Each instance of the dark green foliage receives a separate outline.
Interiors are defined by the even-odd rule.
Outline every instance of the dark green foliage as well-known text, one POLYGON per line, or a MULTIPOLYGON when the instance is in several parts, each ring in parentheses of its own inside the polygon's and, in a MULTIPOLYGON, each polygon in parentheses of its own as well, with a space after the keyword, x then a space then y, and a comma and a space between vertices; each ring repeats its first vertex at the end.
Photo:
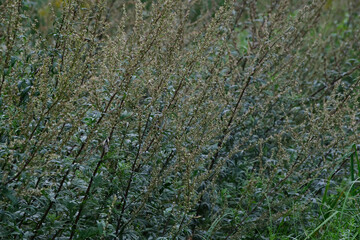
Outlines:
POLYGON ((359 193, 360 163, 359 159, 360 113, 359 6, 355 0, 339 1, 214 1, 210 0, 188 1, 46 0, 40 1, 2 0, 0 7, 0 239, 277 239, 356 239, 360 234, 359 193))

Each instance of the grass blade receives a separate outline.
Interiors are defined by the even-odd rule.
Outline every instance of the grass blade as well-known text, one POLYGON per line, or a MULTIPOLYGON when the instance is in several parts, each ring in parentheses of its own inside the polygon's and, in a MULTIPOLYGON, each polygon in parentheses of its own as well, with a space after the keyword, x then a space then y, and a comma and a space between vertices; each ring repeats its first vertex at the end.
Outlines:
POLYGON ((354 171, 354 154, 355 153, 351 154, 350 161, 350 169, 351 177, 351 181, 354 181, 355 180, 354 171))
POLYGON ((305 238, 305 240, 309 239, 312 235, 316 233, 319 229, 332 219, 337 213, 338 213, 340 212, 336 211, 330 216, 315 229, 305 238))
POLYGON ((360 177, 360 163, 357 150, 356 144, 353 145, 353 146, 355 158, 357 163, 358 171, 358 177, 360 177))

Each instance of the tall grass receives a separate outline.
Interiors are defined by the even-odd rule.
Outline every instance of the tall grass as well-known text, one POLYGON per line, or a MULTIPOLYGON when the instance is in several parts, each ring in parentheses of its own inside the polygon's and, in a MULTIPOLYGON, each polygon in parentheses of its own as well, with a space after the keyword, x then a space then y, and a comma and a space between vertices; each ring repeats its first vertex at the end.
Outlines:
POLYGON ((357 198, 356 181, 360 168, 356 145, 359 141, 359 28, 359 7, 355 0, 337 1, 182 1, 174 0, 152 1, 80 0, 48 1, 0 0, 0 177, 0 237, 11 239, 257 239, 276 232, 284 236, 295 234, 311 238, 337 219, 348 218, 347 210, 357 198), (349 176, 354 184, 350 191, 328 196, 334 180, 337 184, 349 176), (313 227, 309 218, 319 216, 322 210, 326 218, 306 235, 304 230, 313 227), (314 203, 323 196, 323 208, 314 203), (293 213, 303 214, 298 218, 291 218, 293 213), (338 204, 343 200, 344 205, 339 209, 338 204))

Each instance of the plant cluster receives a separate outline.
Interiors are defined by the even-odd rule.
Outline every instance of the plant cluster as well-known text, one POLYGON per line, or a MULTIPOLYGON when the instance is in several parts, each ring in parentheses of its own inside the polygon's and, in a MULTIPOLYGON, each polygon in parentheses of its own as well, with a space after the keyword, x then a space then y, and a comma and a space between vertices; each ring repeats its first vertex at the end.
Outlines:
POLYGON ((360 174, 359 150, 360 96, 360 40, 360 7, 356 0, 337 1, 245 0, 189 0, 130 1, 110 0, 0 0, 0 238, 11 239, 270 239, 297 237, 301 239, 339 238, 350 239, 359 235, 360 213, 354 209, 358 208, 359 191, 357 178, 360 174), (349 220, 346 224, 340 224, 345 218, 349 220))

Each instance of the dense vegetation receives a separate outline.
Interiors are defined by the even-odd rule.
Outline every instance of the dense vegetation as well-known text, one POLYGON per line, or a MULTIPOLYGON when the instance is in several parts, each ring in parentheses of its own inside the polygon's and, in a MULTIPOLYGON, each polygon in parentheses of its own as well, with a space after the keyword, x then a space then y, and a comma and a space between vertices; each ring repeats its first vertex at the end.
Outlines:
POLYGON ((0 0, 0 239, 302 239, 360 239, 360 163, 359 158, 360 110, 360 5, 357 0, 297 1, 293 0, 185 0, 140 0, 0 0))

